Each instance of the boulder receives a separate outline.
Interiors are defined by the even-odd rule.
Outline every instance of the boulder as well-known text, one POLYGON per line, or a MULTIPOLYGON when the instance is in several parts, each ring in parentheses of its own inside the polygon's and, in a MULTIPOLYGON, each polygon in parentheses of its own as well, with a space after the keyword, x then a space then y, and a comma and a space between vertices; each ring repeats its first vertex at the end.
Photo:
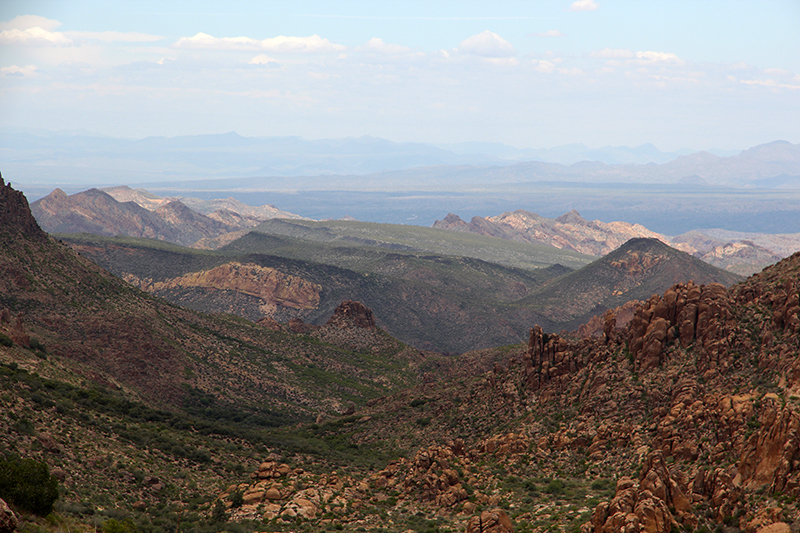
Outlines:
POLYGON ((500 509, 484 511, 479 515, 472 517, 467 524, 466 533, 513 533, 513 527, 510 519, 506 513, 500 509))

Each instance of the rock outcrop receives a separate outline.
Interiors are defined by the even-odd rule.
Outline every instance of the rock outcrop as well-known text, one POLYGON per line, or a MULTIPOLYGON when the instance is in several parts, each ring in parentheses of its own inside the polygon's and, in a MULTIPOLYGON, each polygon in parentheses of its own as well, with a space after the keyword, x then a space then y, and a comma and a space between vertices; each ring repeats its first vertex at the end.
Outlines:
POLYGON ((701 286, 690 282, 676 285, 660 296, 654 295, 638 309, 628 328, 628 345, 638 371, 645 372, 659 365, 663 357, 664 349, 667 344, 677 339, 684 348, 694 343, 700 353, 699 365, 702 372, 727 366, 728 335, 732 327, 731 298, 723 285, 716 283, 701 286))
POLYGON ((326 326, 336 327, 341 329, 350 328, 374 329, 376 326, 372 311, 360 302, 349 300, 345 300, 336 307, 332 316, 327 322, 326 326))
POLYGON ((12 188, 10 184, 6 184, 0 174, 0 236, 16 236, 23 235, 29 239, 43 241, 47 239, 46 233, 42 230, 32 214, 31 210, 23 193, 12 188))
POLYGON ((592 514, 590 530, 596 533, 669 533, 674 526, 678 526, 675 515, 691 522, 691 500, 686 494, 687 490, 678 483, 671 475, 660 452, 653 452, 646 457, 638 483, 630 478, 624 476, 617 482, 615 496, 610 502, 599 504, 592 514))
POLYGON ((513 533, 513 527, 510 519, 506 513, 500 509, 484 511, 477 516, 470 519, 466 529, 466 533, 513 533))
POLYGON ((443 220, 434 222, 433 227, 474 233, 536 244, 541 244, 595 256, 605 255, 632 238, 657 238, 667 243, 667 238, 640 225, 623 222, 604 223, 600 221, 585 221, 576 210, 555 219, 549 219, 540 215, 522 210, 506 212, 498 216, 484 218, 476 216, 468 224, 452 213, 443 220))
POLYGON ((248 263, 231 262, 208 270, 186 274, 166 281, 154 282, 139 279, 129 275, 126 280, 148 292, 157 293, 170 289, 197 288, 233 291, 258 298, 263 301, 262 308, 267 315, 279 306, 297 309, 315 309, 319 304, 321 287, 300 277, 283 273, 275 269, 248 263))

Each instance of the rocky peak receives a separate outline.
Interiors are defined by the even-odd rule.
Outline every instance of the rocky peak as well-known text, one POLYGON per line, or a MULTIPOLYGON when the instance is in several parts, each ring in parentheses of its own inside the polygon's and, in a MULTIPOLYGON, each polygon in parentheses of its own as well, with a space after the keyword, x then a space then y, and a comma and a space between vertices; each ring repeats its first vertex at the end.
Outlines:
POLYGON ((448 213, 446 217, 442 221, 436 220, 432 227, 442 229, 450 229, 450 230, 463 228, 469 225, 457 215, 452 213, 448 213))
POLYGON ((588 222, 581 217, 580 213, 574 209, 569 212, 555 219, 555 221, 559 223, 566 224, 584 225, 588 222))
POLYGON ((376 329, 376 325, 372 311, 361 303, 356 301, 346 300, 339 304, 334 311, 333 315, 326 324, 326 326, 334 326, 342 329, 349 328, 376 329))
POLYGON ((16 234, 21 234, 37 240, 46 240, 47 236, 37 223, 32 214, 28 203, 23 193, 12 188, 10 184, 5 184, 0 174, 0 233, 9 236, 16 234))

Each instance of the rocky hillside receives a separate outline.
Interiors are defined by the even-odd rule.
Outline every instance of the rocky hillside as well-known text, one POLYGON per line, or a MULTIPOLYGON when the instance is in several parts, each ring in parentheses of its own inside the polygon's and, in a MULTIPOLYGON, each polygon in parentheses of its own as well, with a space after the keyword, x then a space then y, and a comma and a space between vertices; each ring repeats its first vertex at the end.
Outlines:
POLYGON ((411 450, 382 468, 360 474, 311 472, 269 457, 246 478, 222 491, 218 498, 227 505, 241 496, 242 505, 230 508, 231 519, 261 519, 275 525, 300 522, 307 532, 331 525, 347 530, 392 531, 419 530, 521 532, 567 531, 668 533, 672 531, 790 532, 800 518, 800 468, 797 464, 800 402, 795 394, 800 351, 800 253, 737 285, 680 283, 636 306, 632 321, 620 328, 613 313, 606 313, 601 337, 570 339, 533 327, 526 345, 507 351, 505 360, 480 378, 427 384, 377 400, 350 417, 309 427, 308 435, 345 435, 359 446, 391 446, 402 441, 411 450))
POLYGON ((126 186, 119 186, 100 189, 120 202, 134 202, 142 207, 154 212, 159 207, 175 200, 179 201, 196 212, 216 218, 213 214, 218 213, 222 217, 224 213, 238 215, 239 217, 262 221, 275 218, 286 219, 302 219, 303 217, 280 209, 272 205, 254 206, 245 204, 233 198, 205 200, 200 198, 188 197, 162 198, 144 189, 132 189, 126 186))
POLYGON ((444 220, 435 222, 432 227, 494 236, 511 240, 547 245, 595 256, 603 256, 618 248, 625 242, 633 238, 651 238, 664 239, 664 237, 640 225, 621 222, 604 223, 599 221, 585 221, 576 210, 555 219, 550 219, 522 210, 506 212, 498 216, 485 218, 474 216, 468 224, 452 213, 447 215, 444 220))
POLYGON ((204 201, 192 198, 185 199, 191 207, 181 199, 171 198, 161 198, 145 191, 134 190, 127 187, 116 187, 105 190, 93 189, 67 196, 60 188, 31 204, 33 215, 44 230, 49 233, 86 233, 110 236, 120 235, 158 239, 186 246, 195 246, 201 248, 213 248, 221 246, 241 236, 244 230, 256 226, 268 218, 284 215, 288 218, 301 218, 296 215, 283 212, 272 206, 252 207, 233 200, 204 201))
POLYGON ((145 241, 61 235, 79 253, 140 288, 179 305, 210 313, 232 313, 254 322, 268 316, 280 322, 298 319, 310 324, 323 325, 342 300, 358 300, 374 311, 379 325, 395 337, 417 348, 452 353, 519 342, 524 339, 531 322, 546 322, 546 318, 538 312, 517 308, 515 301, 569 270, 558 266, 527 271, 465 257, 454 257, 352 244, 329 245, 309 241, 251 233, 229 247, 210 253, 145 241))
MULTIPOLYGON (((400 385, 413 382, 420 377, 414 366, 421 355, 393 339, 362 351, 339 348, 312 336, 272 331, 232 316, 208 316, 172 305, 154 298, 115 277, 43 232, 33 218, 23 195, 2 183, 0 202, 0 306, 21 331, 58 357, 75 372, 89 380, 125 387, 134 395, 167 409, 181 408, 195 396, 206 396, 236 409, 284 423, 326 412, 339 412, 400 385)), ((275 304, 310 305, 286 295, 286 286, 297 286, 296 280, 240 264, 242 290, 267 294, 275 304), (264 283, 273 280, 272 290, 264 283)), ((219 281, 219 272, 212 271, 188 281, 197 285, 213 285, 219 281)), ((308 284, 301 292, 314 302, 320 288, 308 284)))
MULTIPOLYGON (((680 249, 686 251, 708 263, 745 276, 755 273, 789 255, 800 248, 800 244, 796 240, 793 246, 778 248, 777 243, 763 243, 772 246, 772 249, 766 247, 746 238, 739 240, 732 240, 717 238, 710 236, 698 231, 693 231, 671 238, 670 242, 680 249)), ((767 236, 761 236, 763 241, 767 236)))
MULTIPOLYGON (((254 325, 232 319, 207 317, 175 308, 125 286, 37 229, 21 194, 0 185, 2 312, 0 316, 0 453, 43 460, 59 482, 62 501, 48 520, 23 515, 24 528, 41 530, 170 531, 406 531, 654 533, 715 530, 724 533, 791 533, 798 522, 800 403, 796 394, 800 364, 800 253, 736 284, 680 282, 632 307, 632 318, 623 326, 614 312, 605 313, 599 337, 565 337, 532 324, 526 343, 438 361, 404 349, 375 326, 379 318, 357 302, 343 302, 326 324, 314 328, 300 322, 254 325), (284 406, 320 416, 288 427, 246 402, 284 406), (339 413, 296 385, 300 374, 329 398, 349 399, 348 409, 339 413), (406 362, 427 378, 386 385, 379 397, 375 383, 402 374, 406 362), (159 398, 183 397, 169 411, 155 408, 159 398), (484 374, 471 377, 475 361, 496 361, 484 374), (284 396, 266 394, 287 383, 284 396)), ((640 253, 611 259, 631 273, 660 256, 640 253)))
POLYGON ((797 235, 731 234, 726 237, 712 236, 724 233, 719 230, 695 230, 675 237, 671 237, 653 232, 640 225, 621 222, 586 221, 574 210, 554 220, 522 210, 518 210, 493 217, 473 217, 468 224, 455 214, 450 213, 441 221, 437 220, 432 227, 492 236, 517 241, 543 244, 596 256, 606 255, 631 238, 655 238, 680 250, 689 253, 707 263, 740 275, 746 276, 757 272, 797 251, 800 247, 797 235))
POLYGON ((638 238, 630 240, 613 252, 579 270, 565 275, 533 292, 516 303, 520 305, 534 306, 555 322, 563 324, 565 329, 575 329, 595 315, 634 300, 645 300, 654 294, 661 293, 675 283, 691 281, 700 284, 715 282, 728 286, 740 280, 740 276, 712 266, 683 252, 673 249, 657 239, 638 238))

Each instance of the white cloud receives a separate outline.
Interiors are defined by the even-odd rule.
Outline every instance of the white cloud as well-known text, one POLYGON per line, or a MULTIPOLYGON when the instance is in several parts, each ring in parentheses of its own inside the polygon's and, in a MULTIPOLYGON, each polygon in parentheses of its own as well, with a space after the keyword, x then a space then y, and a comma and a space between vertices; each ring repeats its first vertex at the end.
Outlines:
POLYGON ((569 11, 590 11, 597 10, 600 6, 593 0, 577 0, 571 4, 569 11))
POLYGON ((530 34, 529 33, 530 36, 539 37, 561 37, 565 34, 563 34, 558 30, 549 30, 545 32, 538 32, 530 34))
POLYGON ((465 53, 490 58, 500 58, 513 57, 516 53, 514 47, 507 41, 498 35, 488 30, 479 34, 471 36, 460 43, 458 50, 465 53))
POLYGON ((412 52, 411 48, 405 46, 389 43, 385 43, 381 38, 372 38, 366 43, 356 48, 357 51, 377 53, 391 55, 406 54, 412 52))
POLYGON ((93 40, 105 42, 152 42, 164 39, 162 36, 136 32, 128 32, 106 31, 101 32, 79 31, 69 31, 63 33, 67 38, 78 40, 93 40))
POLYGON ((764 71, 765 73, 773 75, 786 76, 790 76, 791 72, 787 70, 778 68, 765 68, 764 71))
POLYGON ((533 60, 532 62, 534 65, 534 69, 540 72, 545 73, 552 73, 555 69, 555 64, 552 62, 544 60, 533 60))
POLYGON ((62 25, 62 23, 56 20, 34 15, 22 15, 6 22, 0 22, 0 30, 24 30, 37 27, 46 30, 50 31, 54 30, 62 25))
POLYGON ((25 29, 11 29, 0 32, 0 44, 49 45, 67 45, 72 44, 72 41, 59 32, 53 32, 37 26, 25 29))
POLYGON ((678 65, 684 65, 684 61, 679 58, 673 53, 669 53, 649 51, 640 51, 635 54, 637 59, 644 63, 666 63, 678 65))
POLYGON ((0 73, 5 76, 27 77, 35 74, 37 67, 34 65, 28 65, 21 67, 16 65, 12 65, 12 66, 0 68, 0 73))
POLYGON ((275 59, 265 54, 259 54, 251 59, 248 64, 260 65, 279 66, 279 62, 275 59))
POLYGON ((772 79, 758 80, 741 80, 741 83, 749 85, 759 85, 774 88, 781 88, 797 90, 800 89, 800 85, 796 85, 784 83, 772 79))
POLYGON ((232 50, 261 50, 273 52, 330 52, 347 50, 345 46, 333 43, 315 34, 308 37, 294 37, 280 36, 259 41, 248 37, 218 38, 201 32, 192 37, 183 37, 176 42, 175 47, 232 50))
POLYGON ((590 57, 596 58, 619 59, 627 59, 635 57, 635 55, 633 51, 626 49, 616 49, 606 48, 602 50, 591 51, 590 57))

